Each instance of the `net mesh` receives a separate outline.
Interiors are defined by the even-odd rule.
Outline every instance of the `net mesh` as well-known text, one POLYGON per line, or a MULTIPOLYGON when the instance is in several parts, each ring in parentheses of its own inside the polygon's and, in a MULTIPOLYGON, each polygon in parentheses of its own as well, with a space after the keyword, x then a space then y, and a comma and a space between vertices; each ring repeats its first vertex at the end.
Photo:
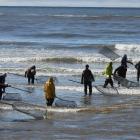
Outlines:
POLYGON ((20 94, 18 93, 5 93, 4 95, 3 93, 3 98, 2 96, 3 100, 12 101, 22 101, 22 98, 20 94))
POLYGON ((37 119, 41 119, 45 117, 44 116, 46 113, 46 107, 32 104, 27 103, 23 102, 14 102, 13 105, 13 109, 14 109, 20 112, 31 116, 37 119))
POLYGON ((69 109, 69 107, 73 108, 77 107, 77 103, 76 105, 75 101, 69 101, 61 100, 57 99, 55 102, 55 106, 60 107, 68 107, 69 109))
POLYGON ((112 60, 114 60, 120 57, 119 55, 114 52, 112 52, 114 51, 106 47, 103 48, 98 52, 109 58, 112 60))
POLYGON ((102 85, 95 86, 95 88, 100 92, 105 95, 118 95, 119 94, 117 89, 114 87, 115 88, 109 87, 104 88, 102 85))
POLYGON ((133 87, 139 87, 139 83, 131 81, 119 76, 115 75, 114 74, 114 78, 113 76, 114 80, 115 80, 119 82, 120 82, 121 85, 128 88, 133 87))

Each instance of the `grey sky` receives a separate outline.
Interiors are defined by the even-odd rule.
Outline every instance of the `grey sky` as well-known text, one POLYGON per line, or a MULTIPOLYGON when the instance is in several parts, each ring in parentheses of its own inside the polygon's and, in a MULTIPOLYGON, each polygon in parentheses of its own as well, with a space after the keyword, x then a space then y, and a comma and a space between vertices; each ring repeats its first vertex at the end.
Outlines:
POLYGON ((83 6, 92 7, 140 7, 140 0, 0 0, 0 6, 81 6, 85 7, 83 6))

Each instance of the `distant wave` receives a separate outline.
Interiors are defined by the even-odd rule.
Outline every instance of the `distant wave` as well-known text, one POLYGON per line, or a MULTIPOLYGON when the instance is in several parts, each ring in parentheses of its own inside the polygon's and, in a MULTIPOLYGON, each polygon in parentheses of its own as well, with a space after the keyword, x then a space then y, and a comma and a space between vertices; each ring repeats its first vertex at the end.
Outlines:
POLYGON ((38 43, 36 42, 27 42, 13 41, 0 41, 0 45, 24 45, 22 46, 27 45, 38 45, 38 43))
MULTIPOLYGON (((35 46, 41 45, 43 47, 41 48, 57 49, 71 49, 86 48, 86 49, 90 48, 88 49, 95 48, 108 47, 112 49, 116 46, 115 45, 103 44, 69 44, 53 43, 49 43, 48 45, 47 41, 45 44, 45 42, 41 42, 25 41, 16 41, 7 40, 3 41, 0 41, 0 45, 7 45, 6 48, 7 48, 12 45, 17 47, 22 48, 19 46, 28 47, 28 45, 31 49, 31 47, 33 48, 37 48, 35 49, 39 48, 35 46)), ((47 36, 52 35, 52 36, 54 35, 59 36, 59 33, 53 33, 51 34, 36 34, 35 36, 41 35, 42 36, 47 36)), ((64 34, 66 33, 62 34, 63 35, 70 36, 68 37, 75 35, 73 36, 77 36, 79 35, 83 37, 88 35, 72 34, 64 34)), ((32 36, 31 34, 30 36, 32 36)), ((5 46, 4 47, 5 49, 5 46)))
MULTIPOLYGON (((79 37, 84 37, 82 38, 89 37, 95 37, 92 35, 81 34, 71 33, 64 33, 58 32, 60 33, 50 33, 42 34, 44 33, 36 34, 32 34, 28 36, 37 37, 45 37, 43 38, 48 37, 56 37, 60 38, 61 37, 66 38, 79 37)), ((26 34, 25 36, 27 36, 26 34)))
POLYGON ((139 20, 140 16, 137 16, 133 15, 135 16, 131 15, 133 16, 129 15, 130 16, 126 15, 110 15, 112 14, 108 15, 104 15, 100 16, 102 15, 97 16, 89 15, 78 15, 74 14, 76 15, 68 14, 56 14, 52 15, 45 15, 51 17, 67 18, 81 18, 89 20, 92 19, 90 20, 95 19, 104 19, 104 20, 115 18, 120 19, 124 18, 122 19, 133 19, 138 18, 139 20))
POLYGON ((125 19, 123 18, 128 19, 134 19, 138 18, 139 20, 140 16, 138 15, 122 15, 112 14, 98 15, 82 14, 57 14, 41 13, 27 13, 29 14, 21 13, 15 13, 17 14, 13 13, 7 13, 9 14, 5 13, 0 13, 0 16, 12 16, 17 17, 15 16, 20 17, 24 17, 22 18, 26 17, 24 18, 29 17, 31 18, 34 17, 32 18, 37 17, 44 18, 46 17, 51 18, 55 17, 53 18, 75 18, 90 19, 88 20, 93 19, 109 19, 116 18, 121 19, 121 18, 125 19))

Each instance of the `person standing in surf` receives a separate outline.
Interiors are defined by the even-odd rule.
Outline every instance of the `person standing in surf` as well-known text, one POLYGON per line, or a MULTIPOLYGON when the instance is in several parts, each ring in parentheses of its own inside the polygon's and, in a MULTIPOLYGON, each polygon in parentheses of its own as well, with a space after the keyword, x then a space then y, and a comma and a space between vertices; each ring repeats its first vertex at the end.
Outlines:
POLYGON ((106 87, 109 83, 113 89, 114 86, 113 85, 112 75, 113 69, 112 62, 109 62, 109 63, 106 67, 103 73, 103 75, 107 76, 106 77, 105 82, 103 87, 106 88, 106 87))
POLYGON ((125 71, 124 78, 126 78, 127 67, 127 63, 129 63, 133 65, 134 64, 130 61, 128 59, 126 54, 123 55, 125 56, 123 56, 121 61, 121 65, 125 67, 126 70, 125 71))
POLYGON ((140 60, 135 66, 135 67, 137 70, 137 80, 139 83, 140 73, 140 60))
POLYGON ((92 82, 95 81, 94 77, 90 69, 89 70, 89 66, 88 63, 85 67, 85 69, 82 73, 81 82, 81 84, 84 84, 84 92, 86 96, 87 94, 87 87, 89 87, 89 95, 92 95, 92 82))
POLYGON ((5 89, 6 87, 10 87, 10 85, 6 84, 5 85, 5 80, 7 76, 6 72, 5 74, 1 75, 0 76, 0 101, 2 98, 3 93, 5 93, 5 89))
POLYGON ((28 68, 25 72, 25 77, 29 78, 28 79, 28 84, 30 84, 30 81, 33 85, 34 83, 36 72, 36 68, 34 64, 32 67, 28 68))
POLYGON ((52 106, 53 103, 56 96, 55 93, 55 86, 54 82, 53 77, 50 77, 48 81, 46 82, 45 82, 44 86, 44 90, 46 102, 47 106, 52 106))

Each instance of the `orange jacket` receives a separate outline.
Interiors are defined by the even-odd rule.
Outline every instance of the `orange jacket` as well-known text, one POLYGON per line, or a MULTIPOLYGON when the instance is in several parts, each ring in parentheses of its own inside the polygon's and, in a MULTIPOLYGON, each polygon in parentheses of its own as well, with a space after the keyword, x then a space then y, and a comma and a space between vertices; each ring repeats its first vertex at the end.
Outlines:
POLYGON ((53 80, 51 77, 44 85, 45 99, 51 99, 55 98, 55 86, 53 82, 53 80))

